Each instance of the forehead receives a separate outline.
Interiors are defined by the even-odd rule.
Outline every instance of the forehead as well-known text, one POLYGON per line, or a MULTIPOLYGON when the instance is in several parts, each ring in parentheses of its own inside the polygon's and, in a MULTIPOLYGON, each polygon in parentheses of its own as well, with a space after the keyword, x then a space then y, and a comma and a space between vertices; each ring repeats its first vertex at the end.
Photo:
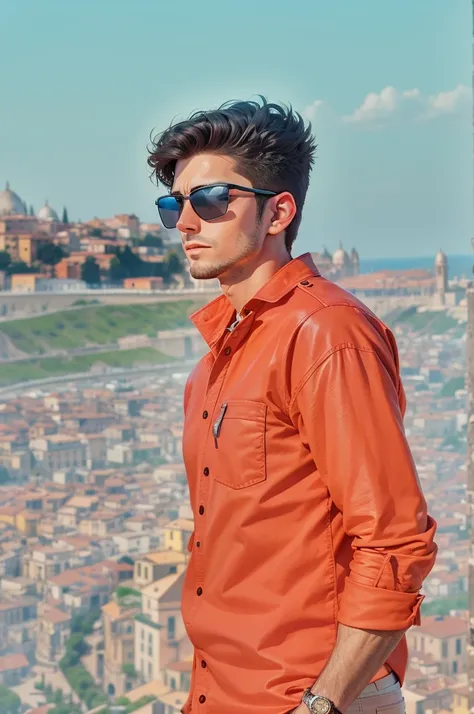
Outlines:
POLYGON ((235 171, 235 160, 229 157, 210 153, 202 153, 187 159, 181 159, 177 161, 174 181, 171 190, 186 194, 196 186, 210 184, 220 182, 237 183, 243 185, 250 186, 251 182, 235 171))

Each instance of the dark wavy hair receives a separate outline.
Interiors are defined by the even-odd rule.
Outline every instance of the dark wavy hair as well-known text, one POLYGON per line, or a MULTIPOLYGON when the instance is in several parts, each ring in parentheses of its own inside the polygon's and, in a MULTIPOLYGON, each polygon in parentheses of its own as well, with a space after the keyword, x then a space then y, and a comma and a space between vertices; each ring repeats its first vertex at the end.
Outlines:
MULTIPOLYGON (((306 126, 302 116, 289 107, 268 103, 264 96, 260 96, 260 101, 229 101, 214 110, 195 112, 186 120, 173 124, 163 132, 151 138, 152 144, 147 162, 155 179, 170 188, 174 182, 176 162, 204 152, 212 152, 230 157, 235 161, 236 171, 247 178, 254 187, 278 192, 288 191, 294 196, 297 212, 285 234, 285 244, 289 254, 297 235, 317 146, 311 131, 311 123, 306 126)), ((259 218, 261 218, 266 198, 257 197, 259 218)))

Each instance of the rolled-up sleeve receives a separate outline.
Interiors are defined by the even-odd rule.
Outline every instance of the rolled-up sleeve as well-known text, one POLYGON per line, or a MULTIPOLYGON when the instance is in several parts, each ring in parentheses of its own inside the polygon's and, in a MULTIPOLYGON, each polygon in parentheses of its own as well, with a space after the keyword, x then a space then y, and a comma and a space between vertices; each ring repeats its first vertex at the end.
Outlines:
POLYGON ((385 630, 401 630, 420 623, 421 585, 434 565, 437 549, 434 539, 436 523, 429 515, 403 425, 405 398, 398 371, 396 346, 369 325, 357 330, 358 339, 330 346, 303 374, 291 397, 290 412, 328 490, 329 497, 342 515, 344 532, 352 539, 353 556, 339 605, 338 620, 345 625, 362 629, 385 630))

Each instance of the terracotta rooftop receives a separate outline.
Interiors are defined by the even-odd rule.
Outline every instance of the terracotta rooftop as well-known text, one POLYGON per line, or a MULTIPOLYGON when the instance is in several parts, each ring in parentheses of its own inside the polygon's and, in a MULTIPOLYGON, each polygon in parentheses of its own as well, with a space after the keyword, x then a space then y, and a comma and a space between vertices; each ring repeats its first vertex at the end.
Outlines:
POLYGON ((44 608, 43 615, 43 619, 44 619, 54 624, 58 624, 67 622, 71 620, 71 616, 59 609, 48 604, 44 608))
POLYGON ((0 672, 5 672, 21 668, 28 668, 29 664, 28 660, 24 654, 16 653, 18 654, 10 654, 6 656, 0 657, 0 672))
POLYGON ((449 616, 424 616, 421 621, 421 625, 417 628, 419 633, 426 634, 436 638, 443 638, 454 637, 464 635, 467 633, 466 621, 462 618, 449 616))
POLYGON ((165 668, 172 671, 183 672, 192 672, 192 664, 193 666, 192 660, 187 660, 185 661, 180 661, 168 664, 165 668))

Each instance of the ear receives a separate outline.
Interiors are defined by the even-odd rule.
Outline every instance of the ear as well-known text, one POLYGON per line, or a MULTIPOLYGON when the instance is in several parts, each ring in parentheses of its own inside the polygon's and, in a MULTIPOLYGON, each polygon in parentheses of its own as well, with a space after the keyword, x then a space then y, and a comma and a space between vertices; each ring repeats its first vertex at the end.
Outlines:
POLYGON ((277 235, 287 228, 295 216, 297 211, 295 200, 292 194, 288 192, 282 192, 270 200, 267 205, 269 211, 268 226, 267 233, 273 235, 277 235))

